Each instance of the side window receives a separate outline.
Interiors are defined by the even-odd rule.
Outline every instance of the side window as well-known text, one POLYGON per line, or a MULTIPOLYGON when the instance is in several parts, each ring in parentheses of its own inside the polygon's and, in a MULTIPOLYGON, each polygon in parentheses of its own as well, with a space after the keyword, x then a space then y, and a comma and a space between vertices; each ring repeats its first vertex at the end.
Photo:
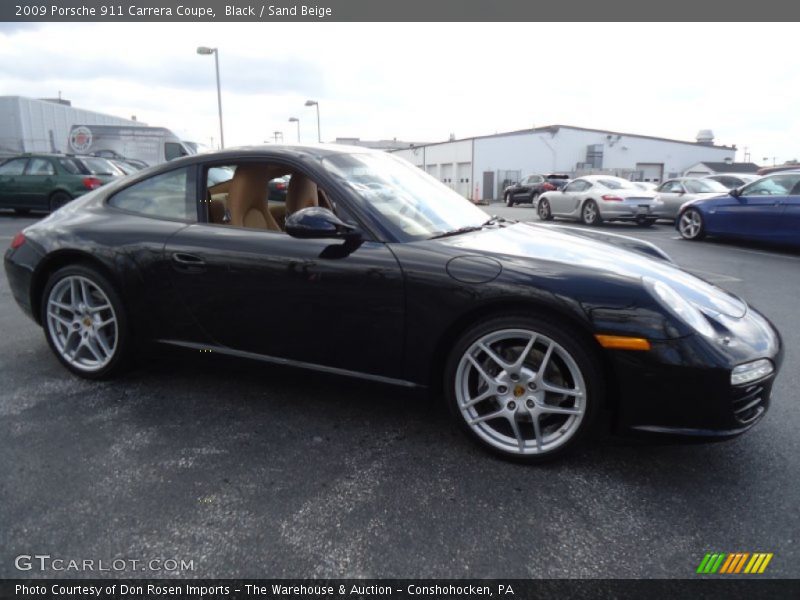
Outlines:
POLYGON ((167 161, 169 161, 183 156, 187 156, 187 153, 181 144, 173 142, 165 142, 165 157, 167 161))
POLYGON ((142 215, 175 220, 196 221, 196 202, 191 188, 188 168, 183 168, 154 176, 131 186, 110 197, 108 202, 111 206, 142 215))
POLYGON ((29 161, 26 173, 27 175, 50 176, 55 175, 55 170, 52 164, 49 160, 40 158, 34 158, 29 161))
POLYGON ((13 159, 0 166, 0 175, 5 175, 10 176, 21 175, 24 171, 28 159, 13 159))
POLYGON ((784 195, 788 195, 800 179, 800 175, 775 175, 777 176, 765 177, 744 187, 742 191, 742 196, 784 195))
POLYGON ((83 171, 80 166, 75 160, 68 158, 62 158, 58 160, 61 166, 67 173, 77 175, 82 173, 83 171))
POLYGON ((577 180, 570 183, 562 189, 565 192, 575 192, 580 191, 583 189, 581 185, 583 181, 577 180))

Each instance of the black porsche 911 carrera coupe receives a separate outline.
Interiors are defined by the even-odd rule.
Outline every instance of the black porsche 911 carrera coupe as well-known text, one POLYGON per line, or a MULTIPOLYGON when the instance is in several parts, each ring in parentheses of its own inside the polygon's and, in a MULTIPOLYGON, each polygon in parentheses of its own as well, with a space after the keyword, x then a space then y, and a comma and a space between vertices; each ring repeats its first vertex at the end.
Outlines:
POLYGON ((583 440, 602 410, 611 416, 616 430, 699 439, 725 439, 745 432, 764 416, 783 354, 779 335, 769 321, 739 298, 680 269, 657 247, 625 236, 492 218, 417 168, 388 154, 341 146, 271 147, 244 148, 184 158, 136 173, 81 197, 15 236, 4 258, 7 275, 16 301, 41 326, 56 357, 73 373, 88 378, 106 378, 121 372, 138 349, 155 343, 442 391, 458 423, 472 439, 503 456, 532 462, 560 455, 583 440), (291 174, 284 203, 268 201, 268 182, 291 174))

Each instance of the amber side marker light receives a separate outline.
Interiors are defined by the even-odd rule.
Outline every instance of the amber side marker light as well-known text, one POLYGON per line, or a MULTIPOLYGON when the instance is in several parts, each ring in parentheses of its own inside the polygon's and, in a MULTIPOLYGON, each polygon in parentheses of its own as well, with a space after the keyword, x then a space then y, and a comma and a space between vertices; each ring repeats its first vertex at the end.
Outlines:
POLYGON ((643 338, 629 337, 625 336, 603 335, 597 334, 595 337, 602 347, 609 349, 647 351, 651 350, 651 344, 647 339, 643 338))

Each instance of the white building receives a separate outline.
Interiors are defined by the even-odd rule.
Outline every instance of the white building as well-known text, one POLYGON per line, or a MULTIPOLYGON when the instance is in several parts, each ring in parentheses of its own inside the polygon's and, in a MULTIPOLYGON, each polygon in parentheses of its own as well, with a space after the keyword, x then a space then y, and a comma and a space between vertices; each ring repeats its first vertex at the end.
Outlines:
POLYGON ((73 107, 68 101, 57 99, 49 100, 35 99, 18 96, 1 96, 0 101, 0 154, 12 154, 24 152, 67 152, 69 132, 73 125, 102 125, 141 126, 146 124, 137 121, 73 107))
POLYGON ((703 161, 724 162, 734 160, 736 146, 716 146, 705 129, 695 142, 561 125, 530 129, 424 145, 392 152, 436 177, 466 197, 485 200, 501 198, 504 186, 530 173, 563 173, 575 176, 591 173, 608 173, 640 181, 660 182, 667 178, 679 176, 689 167, 703 161))

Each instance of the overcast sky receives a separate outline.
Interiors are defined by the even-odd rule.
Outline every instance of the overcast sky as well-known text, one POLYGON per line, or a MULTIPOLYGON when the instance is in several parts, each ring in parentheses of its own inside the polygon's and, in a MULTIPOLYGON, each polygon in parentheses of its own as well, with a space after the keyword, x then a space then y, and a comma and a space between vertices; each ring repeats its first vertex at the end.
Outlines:
POLYGON ((0 94, 50 98, 60 93, 78 107, 124 116, 167 127, 192 140, 219 143, 213 57, 196 55, 197 45, 219 46, 226 146, 261 143, 278 129, 288 143, 296 141, 296 127, 288 117, 300 117, 302 141, 316 140, 316 112, 303 104, 308 98, 320 101, 323 141, 337 137, 392 138, 414 141, 443 141, 452 133, 459 138, 557 123, 692 140, 700 129, 713 129, 717 143, 738 145, 740 161, 746 145, 754 162, 800 158, 800 55, 796 51, 796 24, 420 24, 329 23, 197 24, 48 24, 37 26, 4 23, 0 28, 0 94))

